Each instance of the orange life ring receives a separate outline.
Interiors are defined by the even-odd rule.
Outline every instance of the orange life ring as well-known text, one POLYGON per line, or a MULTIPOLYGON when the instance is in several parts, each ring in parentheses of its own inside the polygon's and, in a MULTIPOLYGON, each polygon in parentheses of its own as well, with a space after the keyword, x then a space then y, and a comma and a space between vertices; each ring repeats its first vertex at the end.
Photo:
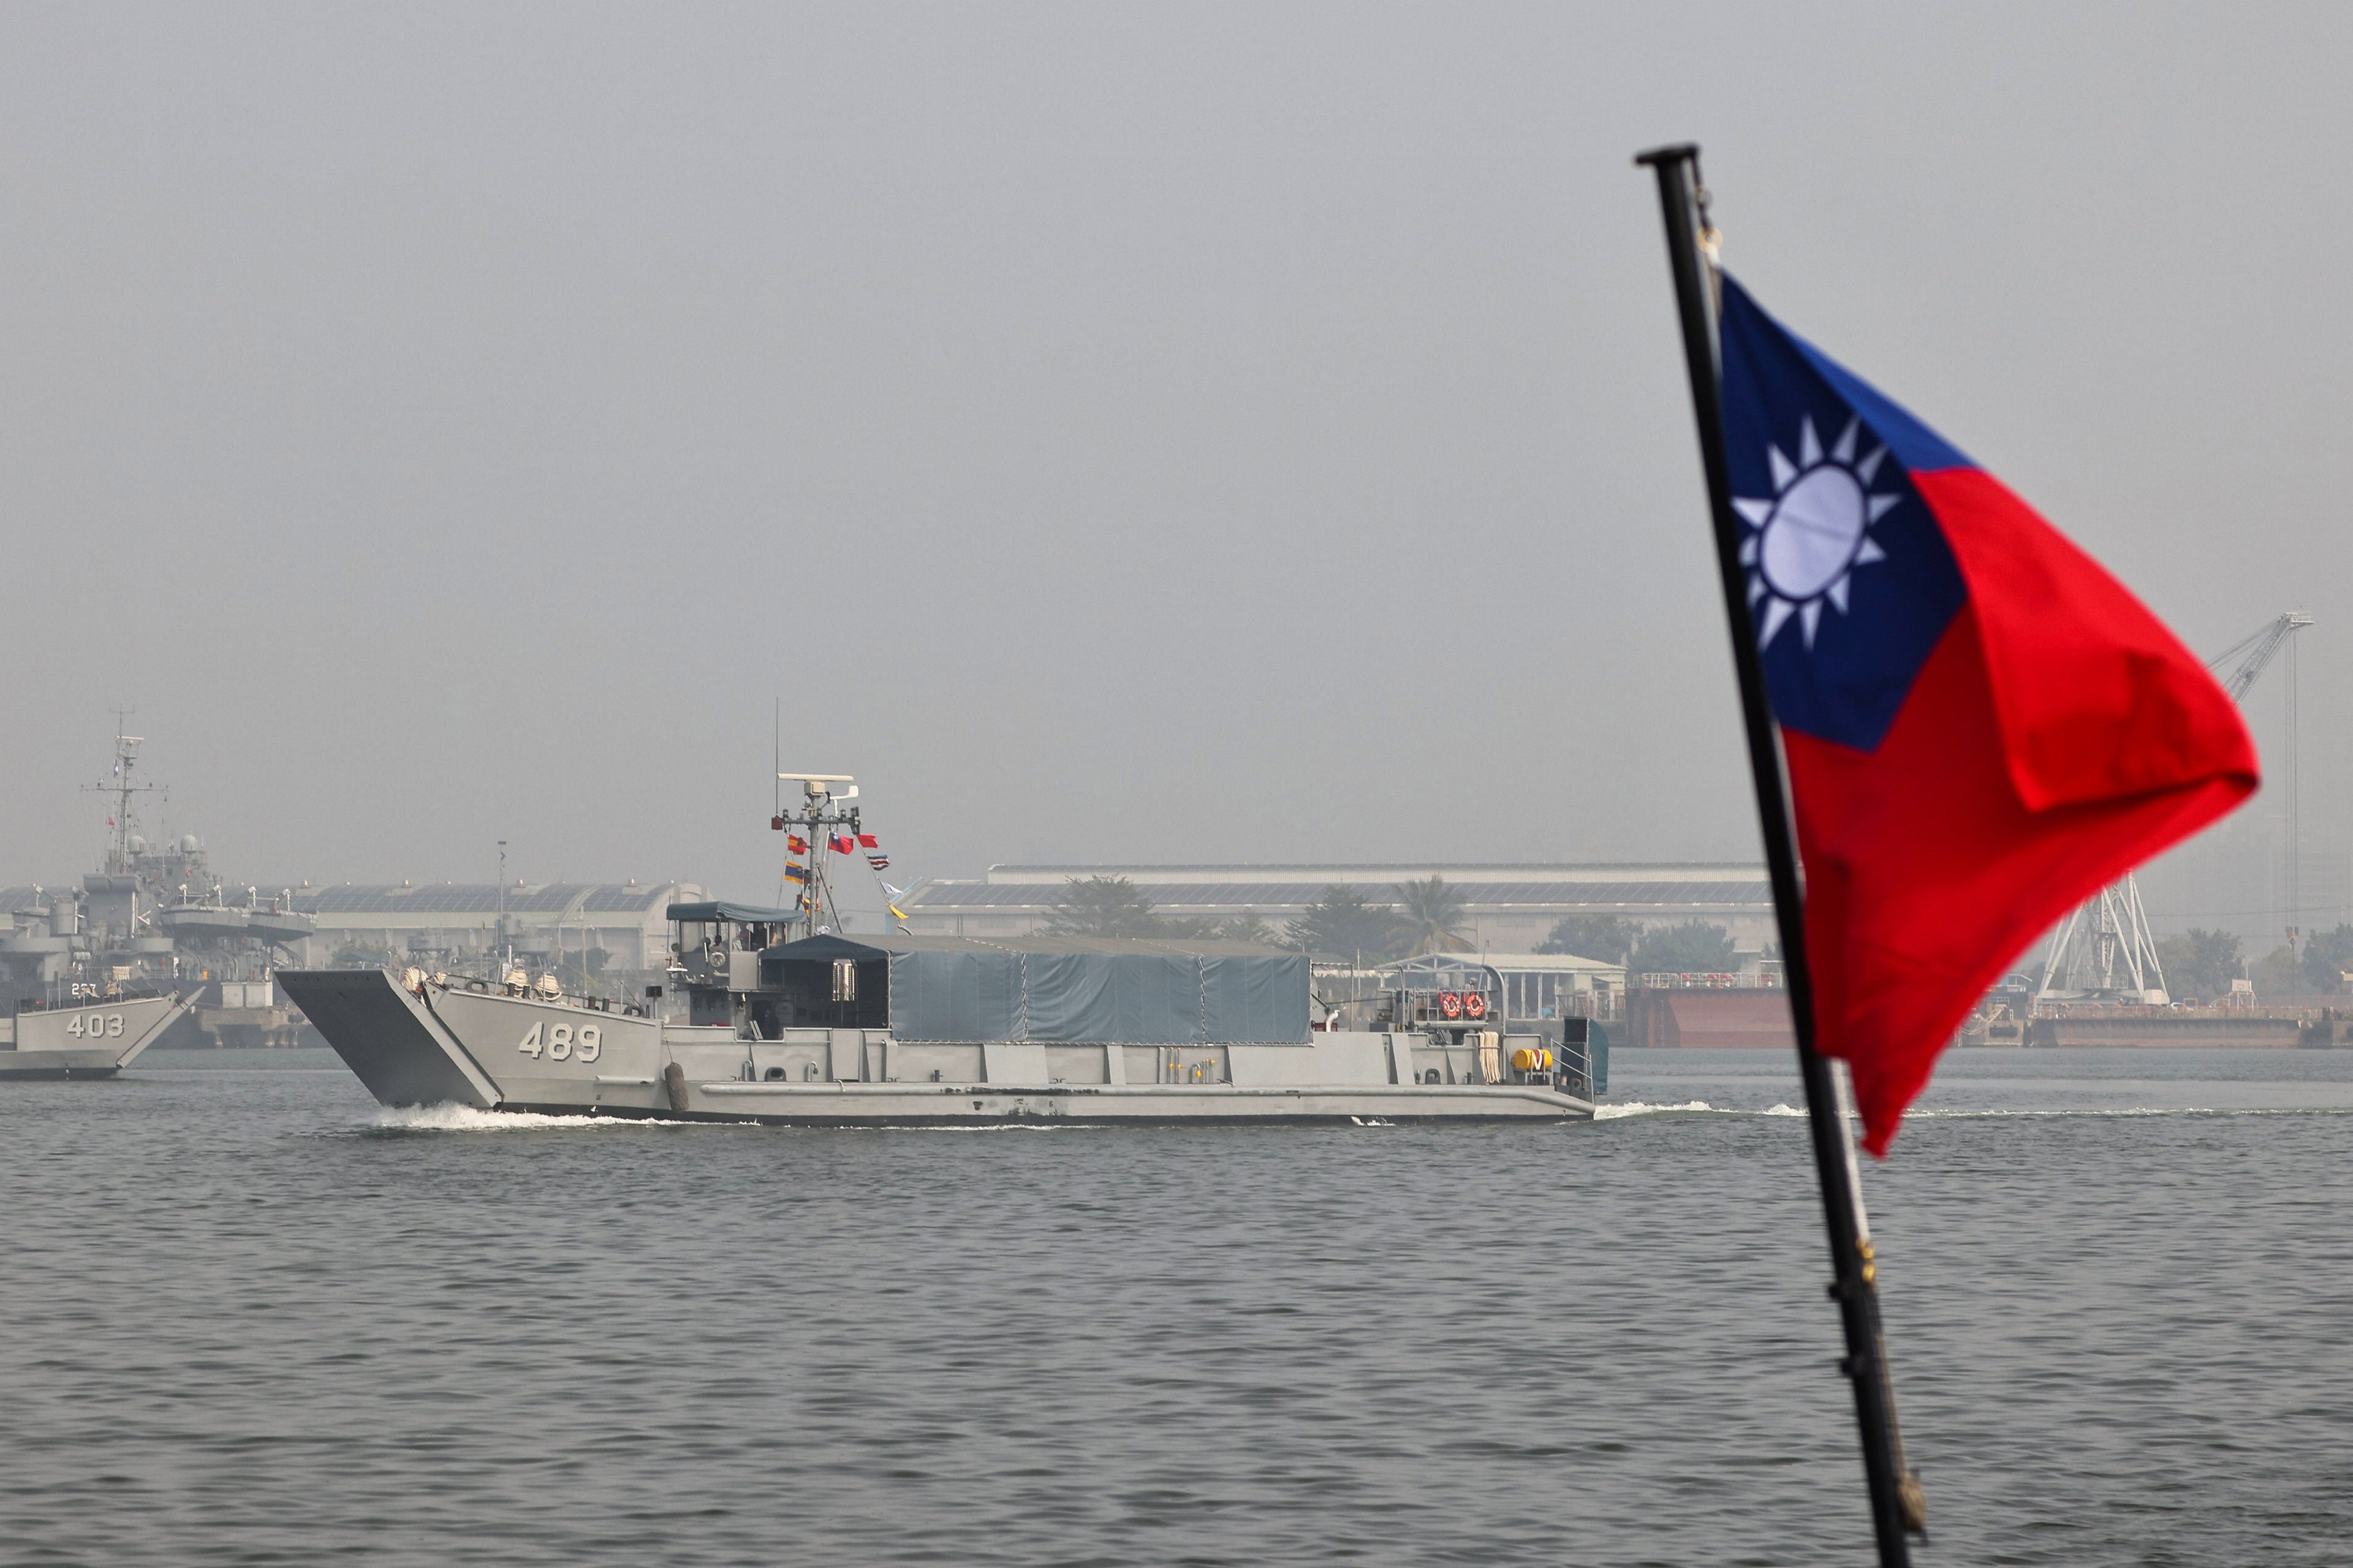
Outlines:
POLYGON ((1444 1017, 1451 1019, 1460 1017, 1463 1011, 1463 998, 1453 992, 1441 992, 1439 1000, 1440 1012, 1444 1017))
POLYGON ((1464 1009, 1470 1017, 1475 1019, 1483 1018, 1487 1010, 1487 1004, 1482 994, 1472 993, 1464 994, 1463 1001, 1464 1009))

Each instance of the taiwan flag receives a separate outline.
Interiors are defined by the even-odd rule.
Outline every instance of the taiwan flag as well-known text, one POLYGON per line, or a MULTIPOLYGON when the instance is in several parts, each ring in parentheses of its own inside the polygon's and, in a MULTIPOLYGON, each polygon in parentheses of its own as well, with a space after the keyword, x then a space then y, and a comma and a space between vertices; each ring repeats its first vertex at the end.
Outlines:
POLYGON ((828 837, 828 846, 835 853, 846 855, 852 853, 857 847, 849 836, 837 834, 828 837))
POLYGON ((1741 572, 1769 702, 1783 742, 1805 889, 1804 926, 1820 1051, 1849 1062, 1870 1151, 1883 1155, 1944 1047, 1976 1002, 2037 936, 2097 889, 2234 807, 2257 787, 2257 758, 2235 705, 2190 653, 2127 590, 1976 463, 1873 388, 1782 327, 1725 276, 1720 328, 1724 441, 1741 572))

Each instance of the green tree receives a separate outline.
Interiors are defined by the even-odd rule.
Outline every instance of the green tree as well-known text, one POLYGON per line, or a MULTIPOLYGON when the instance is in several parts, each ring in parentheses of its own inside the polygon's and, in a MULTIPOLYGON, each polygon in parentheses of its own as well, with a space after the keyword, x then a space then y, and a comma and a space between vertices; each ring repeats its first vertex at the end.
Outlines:
POLYGON ((2343 989, 2343 974, 2353 966, 2353 925, 2340 923, 2332 932, 2314 932, 2305 940, 2299 961, 2300 976, 2306 990, 2333 995, 2343 989))
POLYGON ((2303 989, 2298 956, 2293 947, 2282 944, 2251 965, 2251 979, 2259 996, 2271 997, 2293 994, 2303 989))
POLYGON ((1634 922, 1615 915, 1588 914, 1567 917, 1556 923, 1535 951, 1538 953, 1573 955, 1617 964, 1625 963, 1642 929, 1634 922))
POLYGON ((1211 928, 1205 934, 1228 941, 1275 945, 1281 942, 1281 933, 1253 910, 1246 909, 1239 913, 1211 923, 1211 928))
POLYGON ((1334 885, 1285 927, 1286 941, 1315 956, 1344 960, 1388 956, 1398 941, 1401 922, 1389 908, 1369 903, 1359 890, 1334 885))
POLYGON ((2193 928, 2183 934, 2158 940, 2157 953, 2170 994, 2177 998, 2194 998, 2210 1001, 2230 993, 2232 979, 2240 978, 2242 960, 2241 938, 2229 932, 2193 928))
POLYGON ((1409 880, 1398 886, 1406 957, 1470 950, 1473 945, 1462 933, 1465 914, 1461 892, 1447 887, 1441 876, 1434 875, 1425 880, 1409 880))
POLYGON ((1638 973, 1725 973, 1734 966, 1734 944, 1726 928, 1696 919, 1673 925, 1654 927, 1643 932, 1632 950, 1629 967, 1638 973))
POLYGON ((1155 938, 1171 935, 1171 923, 1154 914, 1154 906, 1126 877, 1097 876, 1086 879, 1069 878, 1044 930, 1050 934, 1119 938, 1155 938))

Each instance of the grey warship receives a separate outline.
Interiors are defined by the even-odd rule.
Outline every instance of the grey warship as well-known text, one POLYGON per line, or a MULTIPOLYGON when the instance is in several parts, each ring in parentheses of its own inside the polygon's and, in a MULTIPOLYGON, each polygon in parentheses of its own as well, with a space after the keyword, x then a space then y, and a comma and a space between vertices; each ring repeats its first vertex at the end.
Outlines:
POLYGON ((1482 990, 1394 997, 1377 1029, 1343 1029, 1314 1002, 1306 954, 1252 943, 1039 937, 994 942, 904 933, 846 935, 832 927, 821 841, 860 836, 855 783, 844 775, 779 775, 803 786, 802 807, 771 820, 808 859, 786 873, 805 891, 789 910, 715 901, 673 904, 670 981, 638 999, 567 994, 553 975, 466 976, 409 969, 280 971, 278 980, 365 1087, 386 1106, 461 1105, 489 1110, 837 1127, 1583 1120, 1593 1115, 1593 1077, 1576 1019, 1515 1030, 1482 990))
POLYGON ((132 783, 141 740, 117 729, 112 773, 97 789, 109 796, 109 845, 102 869, 83 878, 81 889, 34 889, 0 936, 0 984, 5 984, 5 1015, 0 1016, 0 1079, 111 1078, 187 1016, 191 1006, 178 977, 175 937, 159 919, 158 884, 185 869, 179 858, 153 852, 135 829, 134 803, 149 787, 132 783))
POLYGON ((142 740, 117 726, 111 774, 87 790, 105 799, 109 837, 102 867, 74 886, 13 889, 5 906, 9 923, 0 931, 0 1079, 112 1076, 158 1043, 292 1044, 300 1025, 277 998, 273 966, 316 931, 315 921, 292 910, 290 890, 268 899, 253 887, 231 891, 214 877, 201 840, 192 835, 152 842, 139 831, 138 803, 161 786, 137 782, 142 740))

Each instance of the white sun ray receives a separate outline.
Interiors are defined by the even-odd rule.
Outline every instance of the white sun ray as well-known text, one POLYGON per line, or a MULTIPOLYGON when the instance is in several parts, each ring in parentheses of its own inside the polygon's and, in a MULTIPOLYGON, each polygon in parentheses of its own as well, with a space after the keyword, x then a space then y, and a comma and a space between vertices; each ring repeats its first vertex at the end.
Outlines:
POLYGON ((1800 417, 1795 462, 1776 444, 1768 443, 1765 454, 1774 493, 1771 499, 1733 498, 1732 506, 1749 531, 1739 545, 1738 561, 1747 571, 1747 604, 1758 614, 1758 647, 1768 646, 1786 625, 1796 619, 1805 647, 1814 647, 1826 603, 1841 616, 1850 613, 1854 570, 1890 559, 1869 531, 1902 501, 1902 490, 1873 494, 1871 488, 1888 453, 1880 446, 1858 459, 1863 426, 1852 414, 1827 454, 1810 416, 1800 417))

